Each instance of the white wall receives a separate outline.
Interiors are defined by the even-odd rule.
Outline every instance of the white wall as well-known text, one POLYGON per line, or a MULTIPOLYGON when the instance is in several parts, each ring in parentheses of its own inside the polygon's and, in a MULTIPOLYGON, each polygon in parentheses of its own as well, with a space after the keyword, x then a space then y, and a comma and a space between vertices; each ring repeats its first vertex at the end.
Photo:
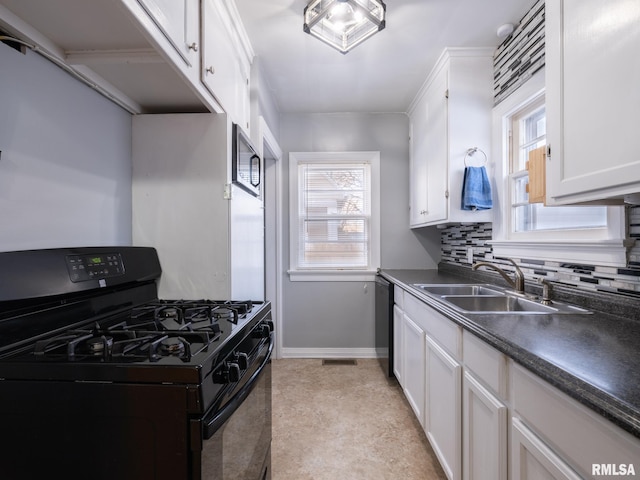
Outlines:
MULTIPOLYGON (((381 151, 381 266, 385 268, 436 268, 440 257, 440 235, 436 228, 413 231, 409 229, 409 118, 403 113, 340 114, 283 114, 280 118, 280 145, 284 152, 283 167, 283 180, 288 179, 288 152, 296 151, 381 151)), ((283 213, 284 225, 282 235, 284 246, 283 259, 284 265, 282 318, 283 356, 326 355, 354 355, 371 353, 374 349, 374 282, 290 282, 287 274, 289 254, 289 240, 288 209, 283 213)), ((288 205, 288 184, 284 184, 285 210, 288 205)))
POLYGON ((129 245, 131 240, 131 115, 126 112, 37 54, 29 51, 24 55, 0 42, 0 216, 0 251, 86 245, 129 245))
POLYGON ((252 115, 251 122, 252 126, 251 133, 251 138, 256 145, 262 141, 258 134, 259 130, 259 117, 263 117, 271 132, 275 138, 279 138, 280 134, 279 117, 279 112, 277 102, 269 84, 267 83, 263 71, 262 62, 260 57, 255 57, 252 65, 251 76, 251 111, 252 115))

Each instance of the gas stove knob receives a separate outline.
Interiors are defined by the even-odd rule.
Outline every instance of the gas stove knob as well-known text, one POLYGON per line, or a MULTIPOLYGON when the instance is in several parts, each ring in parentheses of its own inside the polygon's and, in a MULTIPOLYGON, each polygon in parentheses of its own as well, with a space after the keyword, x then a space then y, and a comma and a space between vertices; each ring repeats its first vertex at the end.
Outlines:
POLYGON ((235 361, 238 365, 241 370, 246 370, 248 366, 248 355, 245 353, 241 352, 236 354, 235 355, 235 361))
POLYGON ((215 373, 213 379, 214 383, 219 384, 223 384, 234 383, 239 380, 241 375, 241 371, 239 365, 232 361, 230 362, 225 362, 223 366, 215 373))
POLYGON ((269 337, 271 332, 268 325, 263 324, 258 326, 253 330, 252 336, 255 338, 265 338, 269 337))
POLYGON ((241 372, 240 366, 236 363, 230 361, 227 365, 227 382, 230 383, 234 383, 240 380, 241 372))
POLYGON ((270 332, 274 331, 274 322, 270 320, 268 320, 265 322, 268 327, 269 327, 270 332))

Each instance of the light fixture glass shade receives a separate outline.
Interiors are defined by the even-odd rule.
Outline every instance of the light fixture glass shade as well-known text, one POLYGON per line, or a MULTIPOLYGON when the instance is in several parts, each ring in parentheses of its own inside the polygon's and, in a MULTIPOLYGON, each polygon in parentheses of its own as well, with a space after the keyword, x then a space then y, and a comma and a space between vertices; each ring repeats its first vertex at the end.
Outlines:
POLYGON ((380 0, 312 0, 304 9, 304 31, 316 37, 344 54, 377 32, 385 28, 386 5, 380 0))

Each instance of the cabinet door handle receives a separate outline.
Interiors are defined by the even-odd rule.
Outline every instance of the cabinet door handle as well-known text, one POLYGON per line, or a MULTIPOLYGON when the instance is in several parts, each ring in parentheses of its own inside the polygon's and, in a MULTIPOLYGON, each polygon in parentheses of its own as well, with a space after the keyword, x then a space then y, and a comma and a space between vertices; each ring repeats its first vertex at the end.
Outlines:
POLYGON ((215 72, 215 70, 213 66, 209 66, 206 70, 207 73, 214 74, 215 72))
POLYGON ((195 42, 191 43, 193 44, 188 45, 188 49, 191 50, 195 51, 193 52, 198 52, 198 44, 195 42))

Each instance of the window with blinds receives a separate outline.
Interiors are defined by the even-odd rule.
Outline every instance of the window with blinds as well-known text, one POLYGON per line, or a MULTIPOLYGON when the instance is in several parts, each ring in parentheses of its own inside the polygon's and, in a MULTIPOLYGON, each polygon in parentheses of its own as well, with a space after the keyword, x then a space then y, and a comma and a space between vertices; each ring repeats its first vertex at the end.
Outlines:
POLYGON ((293 181, 291 187, 291 249, 292 269, 320 271, 325 270, 376 270, 378 242, 374 240, 377 230, 373 206, 380 203, 373 199, 374 157, 378 159, 377 152, 352 152, 332 153, 292 154, 290 177, 293 181))
POLYGON ((298 165, 299 181, 299 198, 298 245, 299 257, 298 266, 302 268, 318 267, 341 268, 367 268, 369 261, 370 216, 370 183, 371 170, 369 164, 329 163, 324 164, 302 163, 298 165))

